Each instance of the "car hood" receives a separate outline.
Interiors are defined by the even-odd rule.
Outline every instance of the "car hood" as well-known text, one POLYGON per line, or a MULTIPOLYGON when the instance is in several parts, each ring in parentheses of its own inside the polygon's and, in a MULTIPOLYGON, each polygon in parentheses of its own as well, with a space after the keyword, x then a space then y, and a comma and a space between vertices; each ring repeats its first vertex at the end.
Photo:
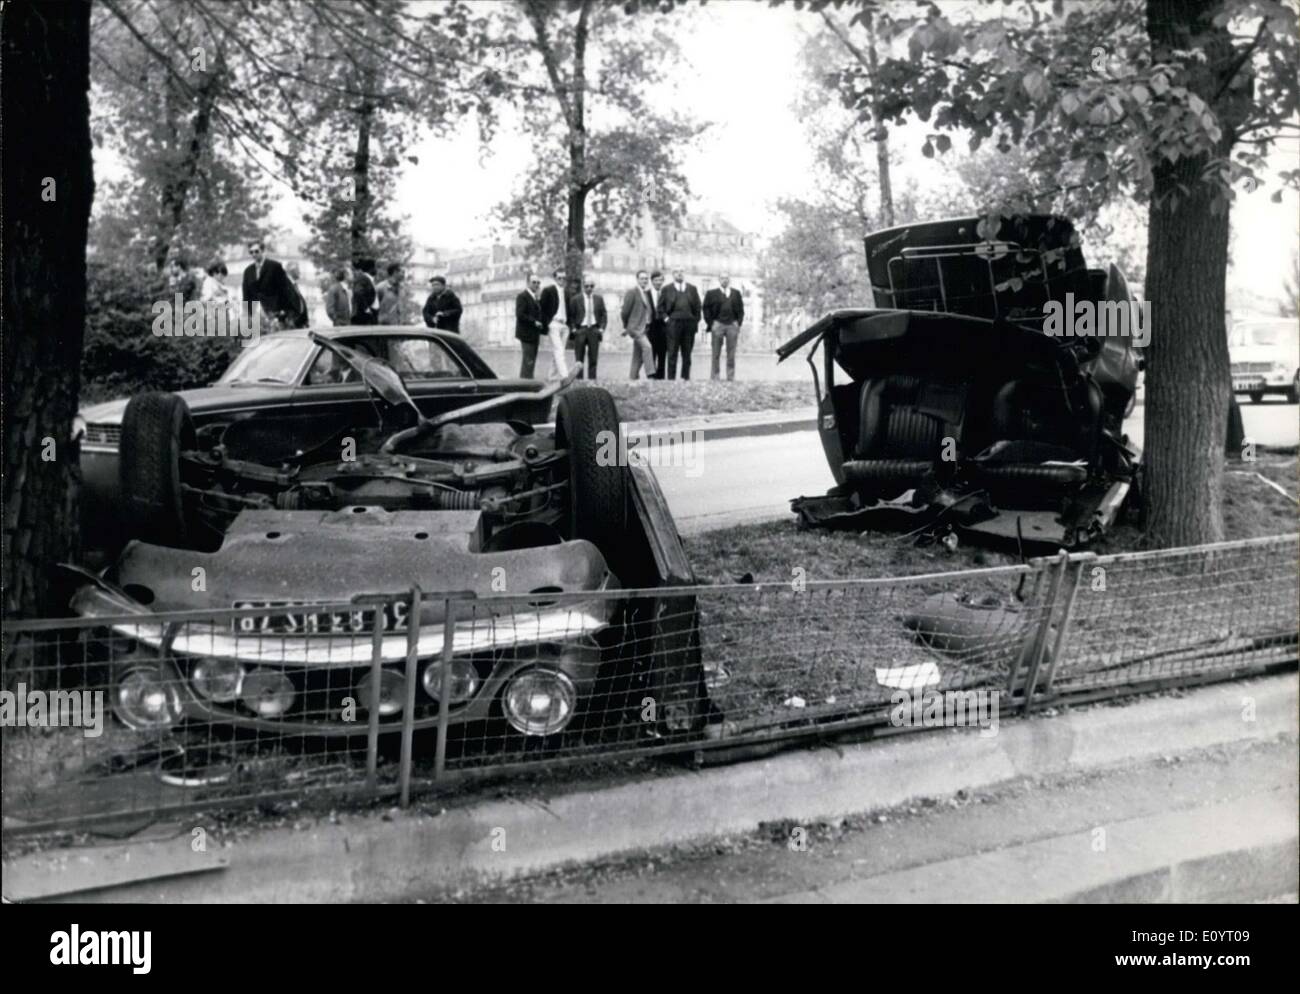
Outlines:
MULTIPOLYGON (((176 393, 185 400, 192 415, 216 409, 231 411, 245 406, 254 407, 266 403, 285 400, 292 388, 286 385, 258 384, 227 385, 223 384, 185 390, 176 393)), ((89 424, 120 424, 129 398, 119 398, 85 406, 78 412, 89 424)))
POLYGON ((1276 362, 1293 366, 1297 364, 1297 358, 1294 351, 1289 351, 1284 345, 1250 345, 1230 347, 1230 363, 1257 362, 1276 362))
MULTIPOLYGON (((82 617, 135 616, 138 620, 105 622, 123 634, 158 647, 169 641, 175 651, 277 664, 359 665, 370 659, 370 635, 237 634, 229 619, 200 619, 179 625, 169 635, 164 625, 147 620, 157 611, 220 610, 240 606, 284 606, 287 614, 321 614, 303 605, 345 605, 380 594, 399 598, 417 585, 425 596, 419 615, 419 655, 440 651, 446 603, 437 594, 489 597, 495 594, 540 594, 535 600, 490 599, 476 605, 472 618, 458 617, 454 635, 456 652, 593 634, 607 624, 612 601, 558 596, 618 586, 598 548, 584 540, 502 552, 477 552, 480 511, 419 512, 348 508, 338 511, 244 511, 233 522, 220 549, 209 554, 132 541, 105 576, 78 589, 71 606, 82 617)), ((407 635, 394 631, 382 637, 382 655, 385 660, 405 658, 407 635)))

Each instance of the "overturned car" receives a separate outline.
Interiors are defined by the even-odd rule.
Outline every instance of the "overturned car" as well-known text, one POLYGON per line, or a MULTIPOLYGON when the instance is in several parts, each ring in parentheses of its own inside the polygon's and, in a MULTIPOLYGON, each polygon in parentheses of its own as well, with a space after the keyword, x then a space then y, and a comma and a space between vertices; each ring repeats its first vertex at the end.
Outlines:
POLYGON ((1082 546, 1105 530, 1134 495, 1140 456, 1122 429, 1133 407, 1140 364, 1137 349, 1150 329, 1118 268, 1088 268, 1072 224, 1061 216, 1031 215, 1006 218, 973 218, 902 226, 866 236, 865 249, 875 308, 835 311, 777 349, 782 362, 807 344, 817 397, 820 437, 837 484, 825 496, 796 498, 791 504, 804 526, 903 529, 924 534, 955 532, 1041 548, 1082 546))
POLYGON ((694 579, 667 508, 650 468, 601 458, 621 429, 612 397, 597 388, 528 384, 435 414, 417 404, 393 365, 353 345, 346 329, 308 333, 312 346, 369 397, 346 412, 303 410, 291 404, 250 417, 231 410, 196 427, 183 395, 142 393, 126 404, 120 425, 116 511, 127 542, 113 563, 100 573, 84 570, 71 606, 82 617, 101 618, 112 639, 129 639, 130 651, 113 653, 112 702, 115 715, 130 728, 164 730, 196 721, 299 736, 344 736, 436 725, 481 722, 500 727, 500 736, 551 741, 582 724, 602 734, 616 732, 622 717, 611 686, 638 702, 648 693, 658 702, 655 722, 630 721, 638 735, 692 734, 703 729, 707 707, 691 596, 608 596, 607 591, 689 585, 694 579), (545 407, 559 394, 554 430, 499 416, 500 412, 545 407))

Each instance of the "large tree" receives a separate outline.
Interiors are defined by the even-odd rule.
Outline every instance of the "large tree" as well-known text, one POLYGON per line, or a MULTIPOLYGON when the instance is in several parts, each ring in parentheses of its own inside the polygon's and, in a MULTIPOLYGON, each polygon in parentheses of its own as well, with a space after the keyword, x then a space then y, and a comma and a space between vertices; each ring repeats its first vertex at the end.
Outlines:
POLYGON ((53 565, 76 553, 76 520, 73 482, 77 471, 77 449, 70 441, 79 388, 79 365, 85 317, 87 227, 94 190, 89 119, 89 4, 77 1, 54 4, 12 0, 0 10, 0 134, 3 175, 3 531, 2 578, 4 615, 28 615, 59 608, 51 602, 53 565))
POLYGON ((622 6, 582 0, 554 3, 543 0, 515 0, 498 29, 496 47, 512 80, 525 131, 532 139, 537 153, 515 196, 499 208, 501 218, 522 235, 534 253, 563 258, 571 278, 581 278, 585 251, 616 234, 637 238, 646 219, 662 223, 677 216, 690 194, 681 164, 700 128, 685 111, 660 112, 650 100, 677 54, 671 23, 650 14, 653 5, 630 2, 622 6))
MULTIPOLYGON (((1297 107, 1296 11, 1278 0, 1119 0, 1106 4, 1021 0, 1017 3, 956 6, 922 3, 918 16, 876 16, 876 25, 897 48, 882 63, 876 88, 855 63, 845 67, 846 96, 867 120, 881 95, 890 120, 918 118, 934 126, 922 149, 930 155, 952 144, 948 132, 966 133, 973 148, 987 141, 1028 149, 1035 173, 1062 196, 1064 210, 1087 221, 1114 198, 1138 198, 1148 209, 1146 295, 1152 306, 1153 328, 1147 359, 1145 471, 1148 543, 1159 546, 1208 542, 1222 538, 1222 450, 1230 387, 1224 317, 1230 209, 1239 187, 1263 187, 1267 153, 1281 133, 1295 128, 1297 107)), ((1271 183, 1296 184, 1298 170, 1283 170, 1271 183)))

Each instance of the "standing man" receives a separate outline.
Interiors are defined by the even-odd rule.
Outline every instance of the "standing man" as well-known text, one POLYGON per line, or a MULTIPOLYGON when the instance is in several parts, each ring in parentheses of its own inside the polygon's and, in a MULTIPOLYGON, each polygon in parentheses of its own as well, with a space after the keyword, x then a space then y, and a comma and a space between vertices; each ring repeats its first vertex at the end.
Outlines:
POLYGON ((662 380, 665 374, 666 340, 666 323, 659 312, 659 303, 664 281, 663 273, 655 269, 650 275, 650 297, 652 305, 652 312, 646 334, 651 346, 655 370, 654 378, 662 380))
POLYGON ((647 336, 647 330, 655 313, 650 284, 650 275, 642 269, 636 273, 637 285, 625 292, 620 313, 624 335, 630 336, 632 343, 632 354, 629 378, 635 380, 644 366, 647 380, 655 378, 655 374, 652 345, 647 336))
POLYGON ((547 323, 547 331, 552 350, 554 367, 551 378, 563 378, 569 372, 565 352, 566 341, 569 331, 566 303, 565 272, 562 267, 553 271, 553 282, 542 290, 540 300, 543 321, 547 323))
POLYGON ((459 323, 463 308, 457 296, 448 289, 445 277, 436 275, 430 278, 431 291, 423 307, 423 318, 427 327, 459 333, 459 323))
POLYGON ((376 265, 374 259, 362 258, 355 263, 355 277, 352 290, 352 324, 357 325, 374 325, 378 323, 378 293, 374 275, 376 265))
POLYGON ((586 368, 586 379, 596 380, 599 348, 607 322, 607 310, 603 296, 595 292, 595 281, 587 276, 583 282, 583 292, 572 297, 569 303, 568 312, 575 342, 575 359, 579 369, 579 378, 583 376, 584 357, 587 357, 586 368))
POLYGON ((682 380, 690 380, 691 354, 702 311, 702 305, 696 286, 685 281, 683 270, 678 268, 673 271, 674 282, 665 287, 660 298, 660 313, 667 323, 667 377, 670 381, 676 378, 678 354, 681 356, 682 380))
POLYGON ((378 306, 378 323, 384 325, 400 325, 404 323, 402 312, 402 284, 403 272, 400 263, 392 263, 386 268, 387 279, 377 286, 378 306))
POLYGON ((294 308, 297 296, 282 265, 277 261, 266 256, 263 243, 259 241, 248 244, 253 261, 243 272, 242 285, 243 300, 245 305, 259 304, 263 313, 275 320, 279 320, 279 316, 294 308))
POLYGON ((324 303, 327 316, 334 326, 344 326, 350 323, 352 314, 351 301, 351 295, 347 285, 348 273, 347 268, 338 268, 333 273, 333 281, 324 293, 324 303))
POLYGON ((522 356, 520 372, 520 379, 533 379, 539 341, 541 337, 547 333, 547 322, 542 318, 543 313, 540 295, 540 279, 536 274, 530 273, 527 278, 526 289, 517 295, 515 307, 516 315, 516 328, 515 337, 521 341, 522 356))
POLYGON ((735 380, 735 351, 744 316, 743 298, 739 290, 730 287, 729 274, 723 273, 719 279, 719 287, 709 290, 703 300, 703 313, 707 330, 712 336, 712 350, 711 379, 716 380, 720 378, 720 356, 722 344, 725 338, 727 358, 727 381, 735 380))

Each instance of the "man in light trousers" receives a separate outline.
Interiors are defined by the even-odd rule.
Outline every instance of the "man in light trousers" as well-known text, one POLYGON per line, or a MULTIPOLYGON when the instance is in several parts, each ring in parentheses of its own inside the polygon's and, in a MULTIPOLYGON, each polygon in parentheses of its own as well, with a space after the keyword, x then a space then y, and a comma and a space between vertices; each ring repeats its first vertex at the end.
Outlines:
POLYGON ((641 270, 636 273, 637 286, 630 289, 624 295, 621 310, 623 333, 632 339, 630 379, 637 379, 643 368, 647 379, 654 379, 655 369, 652 347, 646 333, 654 314, 654 307, 650 290, 650 278, 648 272, 641 270))

